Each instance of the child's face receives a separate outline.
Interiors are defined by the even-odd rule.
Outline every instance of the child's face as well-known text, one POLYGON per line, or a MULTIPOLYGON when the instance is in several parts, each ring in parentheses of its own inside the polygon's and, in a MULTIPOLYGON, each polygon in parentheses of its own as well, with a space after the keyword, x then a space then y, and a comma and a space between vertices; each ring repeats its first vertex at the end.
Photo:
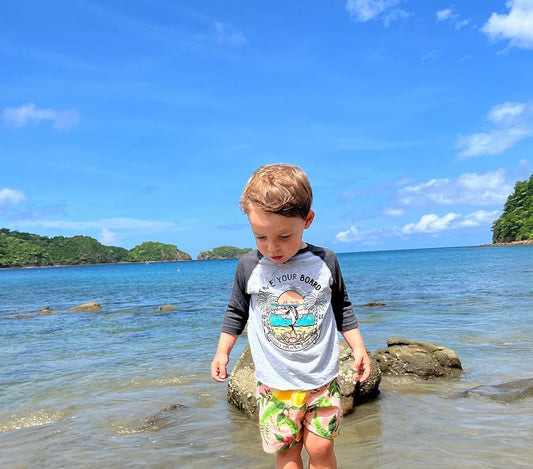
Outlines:
POLYGON ((274 262, 280 264, 286 262, 291 258, 302 248, 307 245, 302 241, 303 231, 309 227, 314 217, 314 212, 311 211, 305 220, 299 217, 287 217, 282 215, 251 209, 247 214, 251 228, 255 238, 257 247, 260 253, 274 262))

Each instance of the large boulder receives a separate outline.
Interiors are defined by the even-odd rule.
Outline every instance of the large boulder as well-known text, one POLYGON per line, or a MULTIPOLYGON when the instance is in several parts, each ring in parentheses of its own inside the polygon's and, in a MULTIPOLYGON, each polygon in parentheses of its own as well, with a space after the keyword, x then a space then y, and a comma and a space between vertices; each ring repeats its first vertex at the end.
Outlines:
POLYGON ((437 377, 457 377, 463 372, 461 363, 456 353, 452 350, 442 346, 425 342, 409 340, 401 338, 388 338, 387 341, 388 346, 386 350, 379 349, 375 352, 374 357, 384 375, 409 375, 426 379, 437 377))
POLYGON ((368 379, 361 383, 353 381, 353 366, 354 362, 350 346, 345 341, 340 341, 339 348, 339 379, 341 395, 341 401, 342 415, 347 415, 354 411, 356 406, 376 398, 380 392, 379 387, 381 380, 382 374, 376 360, 372 358, 369 351, 367 350, 371 360, 371 373, 368 379))
MULTIPOLYGON (((341 394, 341 402, 342 414, 346 415, 352 412, 355 406, 374 398, 379 394, 379 384, 381 380, 381 372, 376 361, 372 359, 372 372, 368 380, 363 383, 353 383, 353 359, 350 348, 345 342, 341 340, 339 351, 339 378, 341 394)), ((229 381, 227 395, 228 401, 249 417, 256 418, 257 407, 256 392, 257 381, 255 377, 255 369, 249 345, 244 351, 232 370, 229 381)))
POLYGON ((230 375, 227 392, 227 398, 230 403, 234 405, 246 415, 249 417, 256 417, 257 403, 256 396, 257 380, 254 375, 255 373, 255 368, 252 357, 251 351, 249 346, 247 346, 234 367, 230 375))

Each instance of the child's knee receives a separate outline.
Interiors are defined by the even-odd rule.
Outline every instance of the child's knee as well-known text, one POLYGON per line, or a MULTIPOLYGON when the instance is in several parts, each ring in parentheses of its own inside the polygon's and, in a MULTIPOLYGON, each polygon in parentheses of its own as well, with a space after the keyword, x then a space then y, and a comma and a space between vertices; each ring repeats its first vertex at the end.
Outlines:
POLYGON ((311 459, 323 460, 327 460, 331 458, 334 454, 334 440, 321 437, 309 431, 305 431, 304 436, 304 443, 306 450, 309 455, 311 459))

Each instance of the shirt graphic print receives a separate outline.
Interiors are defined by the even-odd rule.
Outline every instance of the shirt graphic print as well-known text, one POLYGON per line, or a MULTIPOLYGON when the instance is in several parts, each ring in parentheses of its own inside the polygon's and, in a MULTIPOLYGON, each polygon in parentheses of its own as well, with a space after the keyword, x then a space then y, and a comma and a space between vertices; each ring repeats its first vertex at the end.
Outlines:
POLYGON ((263 289, 258 292, 257 305, 260 312, 263 328, 266 339, 280 349, 288 351, 295 351, 304 350, 318 341, 320 334, 320 326, 328 307, 328 301, 323 293, 314 291, 308 293, 302 292, 297 287, 291 287, 279 294, 263 289))

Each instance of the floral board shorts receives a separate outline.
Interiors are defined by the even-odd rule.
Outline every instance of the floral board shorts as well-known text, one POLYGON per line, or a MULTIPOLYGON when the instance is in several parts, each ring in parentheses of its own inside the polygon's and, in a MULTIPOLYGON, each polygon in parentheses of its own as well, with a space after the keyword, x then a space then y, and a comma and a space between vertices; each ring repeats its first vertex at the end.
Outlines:
POLYGON ((299 443, 303 436, 302 431, 303 427, 317 435, 330 440, 338 436, 341 412, 340 407, 340 390, 338 380, 337 379, 317 389, 307 391, 277 390, 258 382, 258 397, 259 423, 264 452, 275 453, 287 450, 299 443))

